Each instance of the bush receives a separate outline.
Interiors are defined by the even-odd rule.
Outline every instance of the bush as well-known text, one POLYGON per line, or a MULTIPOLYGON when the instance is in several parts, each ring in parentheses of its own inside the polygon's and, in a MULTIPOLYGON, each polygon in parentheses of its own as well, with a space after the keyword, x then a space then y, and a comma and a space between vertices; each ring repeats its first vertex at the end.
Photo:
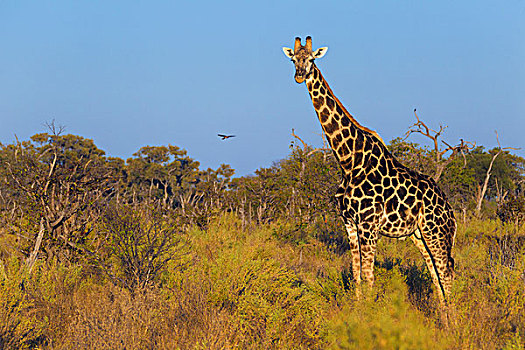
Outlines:
MULTIPOLYGON (((242 347, 271 348, 325 348, 323 339, 327 331, 323 315, 328 301, 316 287, 311 287, 308 281, 303 278, 279 257, 290 253, 286 247, 281 247, 272 237, 277 232, 270 229, 261 229, 239 235, 227 226, 237 226, 223 217, 223 226, 212 226, 208 232, 198 231, 191 232, 195 263, 179 275, 180 279, 171 281, 173 287, 188 290, 190 286, 200 285, 199 293, 215 310, 229 321, 220 331, 230 344, 242 347)), ((230 215, 229 219, 236 221, 230 215)))
MULTIPOLYGON (((448 324, 442 323, 428 273, 418 250, 411 241, 379 240, 376 270, 376 285, 360 300, 355 300, 349 254, 327 249, 326 243, 317 240, 311 226, 304 228, 306 235, 297 241, 285 231, 292 227, 278 222, 268 225, 246 226, 233 215, 223 215, 211 222, 207 230, 193 229, 185 233, 184 251, 173 247, 175 255, 164 263, 154 278, 139 291, 103 278, 88 265, 38 260, 31 276, 21 272, 22 261, 12 258, 0 266, 0 340, 3 348, 149 349, 197 348, 342 349, 362 348, 437 349, 441 348, 508 349, 523 348, 525 336, 525 291, 524 287, 525 253, 519 236, 509 235, 507 228, 495 220, 474 221, 460 228, 454 253, 457 269, 448 310, 448 324)), ((108 248, 106 263, 123 277, 125 272, 115 251, 108 248)), ((153 222, 149 214, 141 218, 140 225, 153 222)), ((160 217, 158 223, 170 228, 168 218, 160 217)))
POLYGON ((138 209, 125 206, 108 208, 102 224, 103 233, 107 236, 109 241, 105 248, 105 252, 96 256, 96 263, 110 278, 116 284, 122 286, 132 291, 140 290, 157 281, 158 275, 166 266, 168 262, 182 253, 182 232, 175 223, 161 212, 146 208, 138 209))
POLYGON ((446 349, 450 347, 450 341, 436 325, 423 314, 411 306, 407 299, 407 287, 404 282, 404 278, 398 268, 387 271, 378 270, 374 291, 370 295, 365 296, 362 301, 352 303, 343 309, 339 317, 335 319, 333 324, 334 332, 331 336, 332 349, 446 349))
POLYGON ((27 279, 28 277, 18 260, 13 258, 9 260, 6 268, 0 260, 0 349, 28 349, 46 343, 45 332, 49 324, 47 319, 39 319, 34 311, 36 306, 34 301, 27 291, 27 279))

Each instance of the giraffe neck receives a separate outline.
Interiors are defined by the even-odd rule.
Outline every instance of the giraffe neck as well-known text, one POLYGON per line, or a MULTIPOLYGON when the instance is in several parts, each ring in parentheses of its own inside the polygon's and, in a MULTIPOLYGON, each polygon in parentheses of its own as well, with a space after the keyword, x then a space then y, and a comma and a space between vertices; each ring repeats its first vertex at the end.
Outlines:
POLYGON ((306 80, 306 84, 315 109, 323 129, 333 151, 344 171, 348 172, 353 168, 352 160, 356 153, 360 153, 365 151, 365 147, 376 141, 384 145, 383 141, 377 133, 359 124, 345 108, 333 93, 320 71, 314 63, 312 72, 306 80))

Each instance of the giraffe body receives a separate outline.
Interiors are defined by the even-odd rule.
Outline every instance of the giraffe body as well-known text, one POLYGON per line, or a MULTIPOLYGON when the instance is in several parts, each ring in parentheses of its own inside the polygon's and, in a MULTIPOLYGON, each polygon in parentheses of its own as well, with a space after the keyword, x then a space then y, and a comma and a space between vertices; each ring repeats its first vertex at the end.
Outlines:
POLYGON ((410 237, 422 253, 439 293, 440 299, 444 303, 450 291, 453 274, 454 262, 452 255, 456 229, 456 223, 453 212, 444 194, 431 178, 409 169, 403 165, 390 153, 377 133, 359 124, 335 96, 313 60, 325 54, 326 48, 311 52, 311 40, 309 36, 305 46, 301 45, 300 39, 296 38, 295 50, 283 49, 296 65, 296 74, 295 78, 298 83, 305 81, 310 97, 328 141, 342 169, 342 180, 335 196, 348 234, 352 256, 353 276, 358 284, 365 280, 372 284, 374 280, 373 270, 377 240, 381 235, 393 238, 410 237))

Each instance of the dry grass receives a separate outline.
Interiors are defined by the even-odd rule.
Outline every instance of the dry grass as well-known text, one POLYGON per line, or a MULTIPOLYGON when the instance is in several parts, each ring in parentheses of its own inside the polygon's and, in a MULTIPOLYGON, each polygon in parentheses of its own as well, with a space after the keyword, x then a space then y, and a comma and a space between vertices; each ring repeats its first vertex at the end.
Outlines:
POLYGON ((410 241, 380 240, 376 269, 377 283, 369 297, 357 302, 354 297, 348 253, 329 248, 307 232, 295 232, 292 224, 276 223, 268 226, 248 227, 245 231, 234 217, 222 216, 206 231, 196 229, 188 233, 186 252, 168 263, 154 285, 132 292, 113 283, 85 265, 39 264, 31 278, 20 272, 20 262, 15 258, 4 260, 0 268, 0 348, 99 349, 326 349, 518 349, 523 348, 525 337, 525 256, 522 236, 495 222, 474 221, 459 230, 455 252, 457 271, 447 325, 441 324, 432 285, 419 253, 410 241))

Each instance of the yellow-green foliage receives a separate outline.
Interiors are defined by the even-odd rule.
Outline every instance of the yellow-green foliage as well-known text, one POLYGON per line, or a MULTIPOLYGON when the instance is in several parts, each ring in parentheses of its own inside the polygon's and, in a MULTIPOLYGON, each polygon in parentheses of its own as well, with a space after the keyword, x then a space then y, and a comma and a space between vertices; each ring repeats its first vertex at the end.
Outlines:
POLYGON ((397 268, 389 271, 382 271, 378 274, 375 288, 359 302, 356 301, 341 310, 339 317, 334 320, 334 331, 331 335, 332 341, 332 348, 337 349, 445 349, 450 348, 450 341, 446 337, 443 331, 438 329, 431 320, 426 319, 424 314, 410 306, 407 297, 407 287, 404 282, 404 278, 397 268))
MULTIPOLYGON (((246 347, 279 348, 321 348, 326 334, 326 315, 330 302, 323 293, 323 279, 309 281, 294 269, 294 264, 303 264, 299 260, 309 259, 308 255, 314 251, 303 253, 288 246, 282 246, 268 233, 272 232, 266 228, 257 228, 250 232, 242 233, 234 227, 236 220, 232 217, 225 217, 207 232, 194 231, 192 240, 194 263, 186 269, 179 272, 178 281, 171 281, 182 287, 199 285, 209 304, 230 320, 230 324, 224 330, 227 342, 232 346, 236 344, 246 347)), ((335 282, 328 279, 327 285, 335 282)), ((343 292, 342 285, 338 288, 343 292)), ((170 277, 177 277, 176 273, 170 277)))
POLYGON ((37 306, 26 290, 27 280, 27 275, 15 259, 9 259, 6 267, 0 261, 0 349, 24 349, 31 348, 43 341, 44 334, 47 324, 47 320, 39 318, 37 314, 37 306))
POLYGON ((376 268, 376 283, 372 290, 363 289, 365 297, 358 301, 354 296, 349 253, 330 248, 310 232, 301 231, 304 227, 285 222, 245 227, 233 215, 224 215, 212 222, 207 230, 193 229, 182 236, 183 247, 165 254, 175 254, 160 273, 154 284, 138 290, 131 290, 111 280, 88 264, 37 263, 30 278, 26 275, 23 261, 12 258, 0 266, 0 348, 105 349, 222 349, 227 348, 252 349, 521 349, 525 344, 525 259, 522 233, 493 221, 473 221, 467 226, 460 226, 455 249, 456 273, 447 317, 440 312, 429 274, 418 251, 410 240, 400 241, 385 239, 379 241, 376 268))
POLYGON ((457 343, 463 348, 474 349, 512 348, 519 344, 524 347, 525 331, 525 254, 524 235, 509 235, 506 226, 501 226, 495 221, 473 221, 465 228, 460 230, 456 251, 457 272, 452 299, 454 310, 452 314, 453 323, 451 330, 457 343))

